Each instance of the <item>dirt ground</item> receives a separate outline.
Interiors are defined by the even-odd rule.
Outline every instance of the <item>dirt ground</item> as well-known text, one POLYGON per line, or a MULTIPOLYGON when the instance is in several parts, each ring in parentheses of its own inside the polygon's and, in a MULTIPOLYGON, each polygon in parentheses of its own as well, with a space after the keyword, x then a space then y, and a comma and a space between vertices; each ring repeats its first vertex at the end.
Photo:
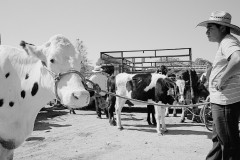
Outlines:
POLYGON ((146 121, 146 114, 144 108, 141 112, 133 109, 135 108, 131 108, 122 113, 122 123, 125 130, 119 131, 116 126, 110 126, 104 114, 102 119, 97 119, 95 111, 89 110, 76 110, 76 114, 69 114, 69 110, 57 110, 40 112, 36 120, 34 130, 30 137, 26 140, 22 146, 15 150, 14 159, 17 160, 114 160, 179 160, 203 160, 212 146, 211 137, 211 132, 208 131, 202 123, 192 123, 188 120, 184 123, 179 123, 181 117, 166 117, 166 121, 168 132, 163 136, 157 135, 155 127, 148 125, 146 121))

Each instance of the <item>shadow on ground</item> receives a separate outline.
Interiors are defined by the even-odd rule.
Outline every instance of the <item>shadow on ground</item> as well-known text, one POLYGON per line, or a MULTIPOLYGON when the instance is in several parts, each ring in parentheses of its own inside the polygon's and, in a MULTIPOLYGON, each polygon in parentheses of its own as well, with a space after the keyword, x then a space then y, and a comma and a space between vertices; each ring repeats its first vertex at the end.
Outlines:
POLYGON ((53 118, 58 116, 62 116, 68 114, 69 114, 69 112, 65 110, 50 110, 46 111, 41 111, 39 112, 35 121, 34 127, 34 131, 50 130, 53 127, 67 127, 72 125, 61 125, 53 123, 52 123, 46 120, 53 119, 53 118))

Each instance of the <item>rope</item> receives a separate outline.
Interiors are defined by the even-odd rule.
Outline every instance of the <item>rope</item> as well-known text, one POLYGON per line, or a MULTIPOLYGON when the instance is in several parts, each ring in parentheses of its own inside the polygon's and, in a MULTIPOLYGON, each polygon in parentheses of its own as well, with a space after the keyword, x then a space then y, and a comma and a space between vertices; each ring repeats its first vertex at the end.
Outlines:
MULTIPOLYGON (((118 97, 124 99, 132 101, 136 101, 137 102, 146 104, 151 105, 161 106, 168 107, 196 107, 198 106, 210 104, 210 102, 198 103, 198 104, 182 105, 175 105, 161 104, 150 102, 143 101, 135 99, 128 98, 123 96, 118 95, 114 93, 103 90, 100 90, 100 91, 110 95, 118 97)), ((88 87, 87 90, 96 91, 93 89, 88 87)), ((89 79, 88 81, 90 81, 89 79)))

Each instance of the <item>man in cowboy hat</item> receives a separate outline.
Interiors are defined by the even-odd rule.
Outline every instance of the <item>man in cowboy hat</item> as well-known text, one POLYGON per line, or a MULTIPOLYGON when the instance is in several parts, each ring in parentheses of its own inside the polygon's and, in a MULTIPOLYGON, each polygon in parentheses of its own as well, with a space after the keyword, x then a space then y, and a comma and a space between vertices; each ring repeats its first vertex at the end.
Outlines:
POLYGON ((238 127, 240 112, 240 43, 238 39, 234 36, 232 34, 240 35, 240 29, 238 26, 231 24, 231 16, 229 13, 222 11, 216 11, 211 14, 209 20, 199 23, 198 26, 203 26, 207 28, 207 36, 210 42, 218 42, 218 49, 213 63, 213 67, 210 75, 209 82, 210 100, 212 108, 213 126, 213 137, 212 135, 213 146, 206 158, 208 160, 240 160, 240 146, 239 127, 238 127))
MULTIPOLYGON (((107 91, 107 83, 108 78, 105 73, 104 75, 103 73, 103 68, 102 70, 101 66, 95 66, 93 70, 92 71, 94 74, 89 78, 93 83, 98 84, 101 89, 102 90, 107 91)), ((99 93, 101 97, 99 97, 95 95, 95 104, 97 116, 97 118, 100 118, 101 120, 101 110, 99 102, 102 102, 99 100, 106 100, 106 95, 107 97, 106 93, 102 92, 99 93)), ((108 117, 108 113, 107 108, 104 108, 104 111, 107 117, 108 117)), ((107 107, 106 105, 105 107, 107 107)))

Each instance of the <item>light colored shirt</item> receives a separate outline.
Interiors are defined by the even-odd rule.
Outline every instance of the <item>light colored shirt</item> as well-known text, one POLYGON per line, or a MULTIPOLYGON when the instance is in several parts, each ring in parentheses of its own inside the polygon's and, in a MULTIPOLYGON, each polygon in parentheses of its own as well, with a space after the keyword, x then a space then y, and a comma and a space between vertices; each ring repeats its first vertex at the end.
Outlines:
POLYGON ((228 33, 223 39, 220 44, 213 63, 213 67, 210 76, 209 81, 210 101, 212 103, 214 103, 222 105, 226 105, 238 102, 240 101, 240 71, 231 76, 230 77, 224 84, 224 88, 220 91, 216 90, 215 86, 217 82, 217 81, 221 76, 221 75, 225 70, 229 62, 228 59, 234 52, 240 50, 240 44, 239 40, 232 35, 228 33))
MULTIPOLYGON (((100 72, 98 73, 96 73, 91 76, 90 76, 89 80, 90 80, 94 83, 98 84, 101 89, 102 90, 107 91, 107 80, 108 80, 107 76, 103 74, 100 72)), ((102 96, 104 96, 107 94, 103 92, 98 93, 102 96)), ((87 85, 91 85, 90 83, 87 85)), ((93 87, 91 86, 90 86, 88 87, 93 87)))

